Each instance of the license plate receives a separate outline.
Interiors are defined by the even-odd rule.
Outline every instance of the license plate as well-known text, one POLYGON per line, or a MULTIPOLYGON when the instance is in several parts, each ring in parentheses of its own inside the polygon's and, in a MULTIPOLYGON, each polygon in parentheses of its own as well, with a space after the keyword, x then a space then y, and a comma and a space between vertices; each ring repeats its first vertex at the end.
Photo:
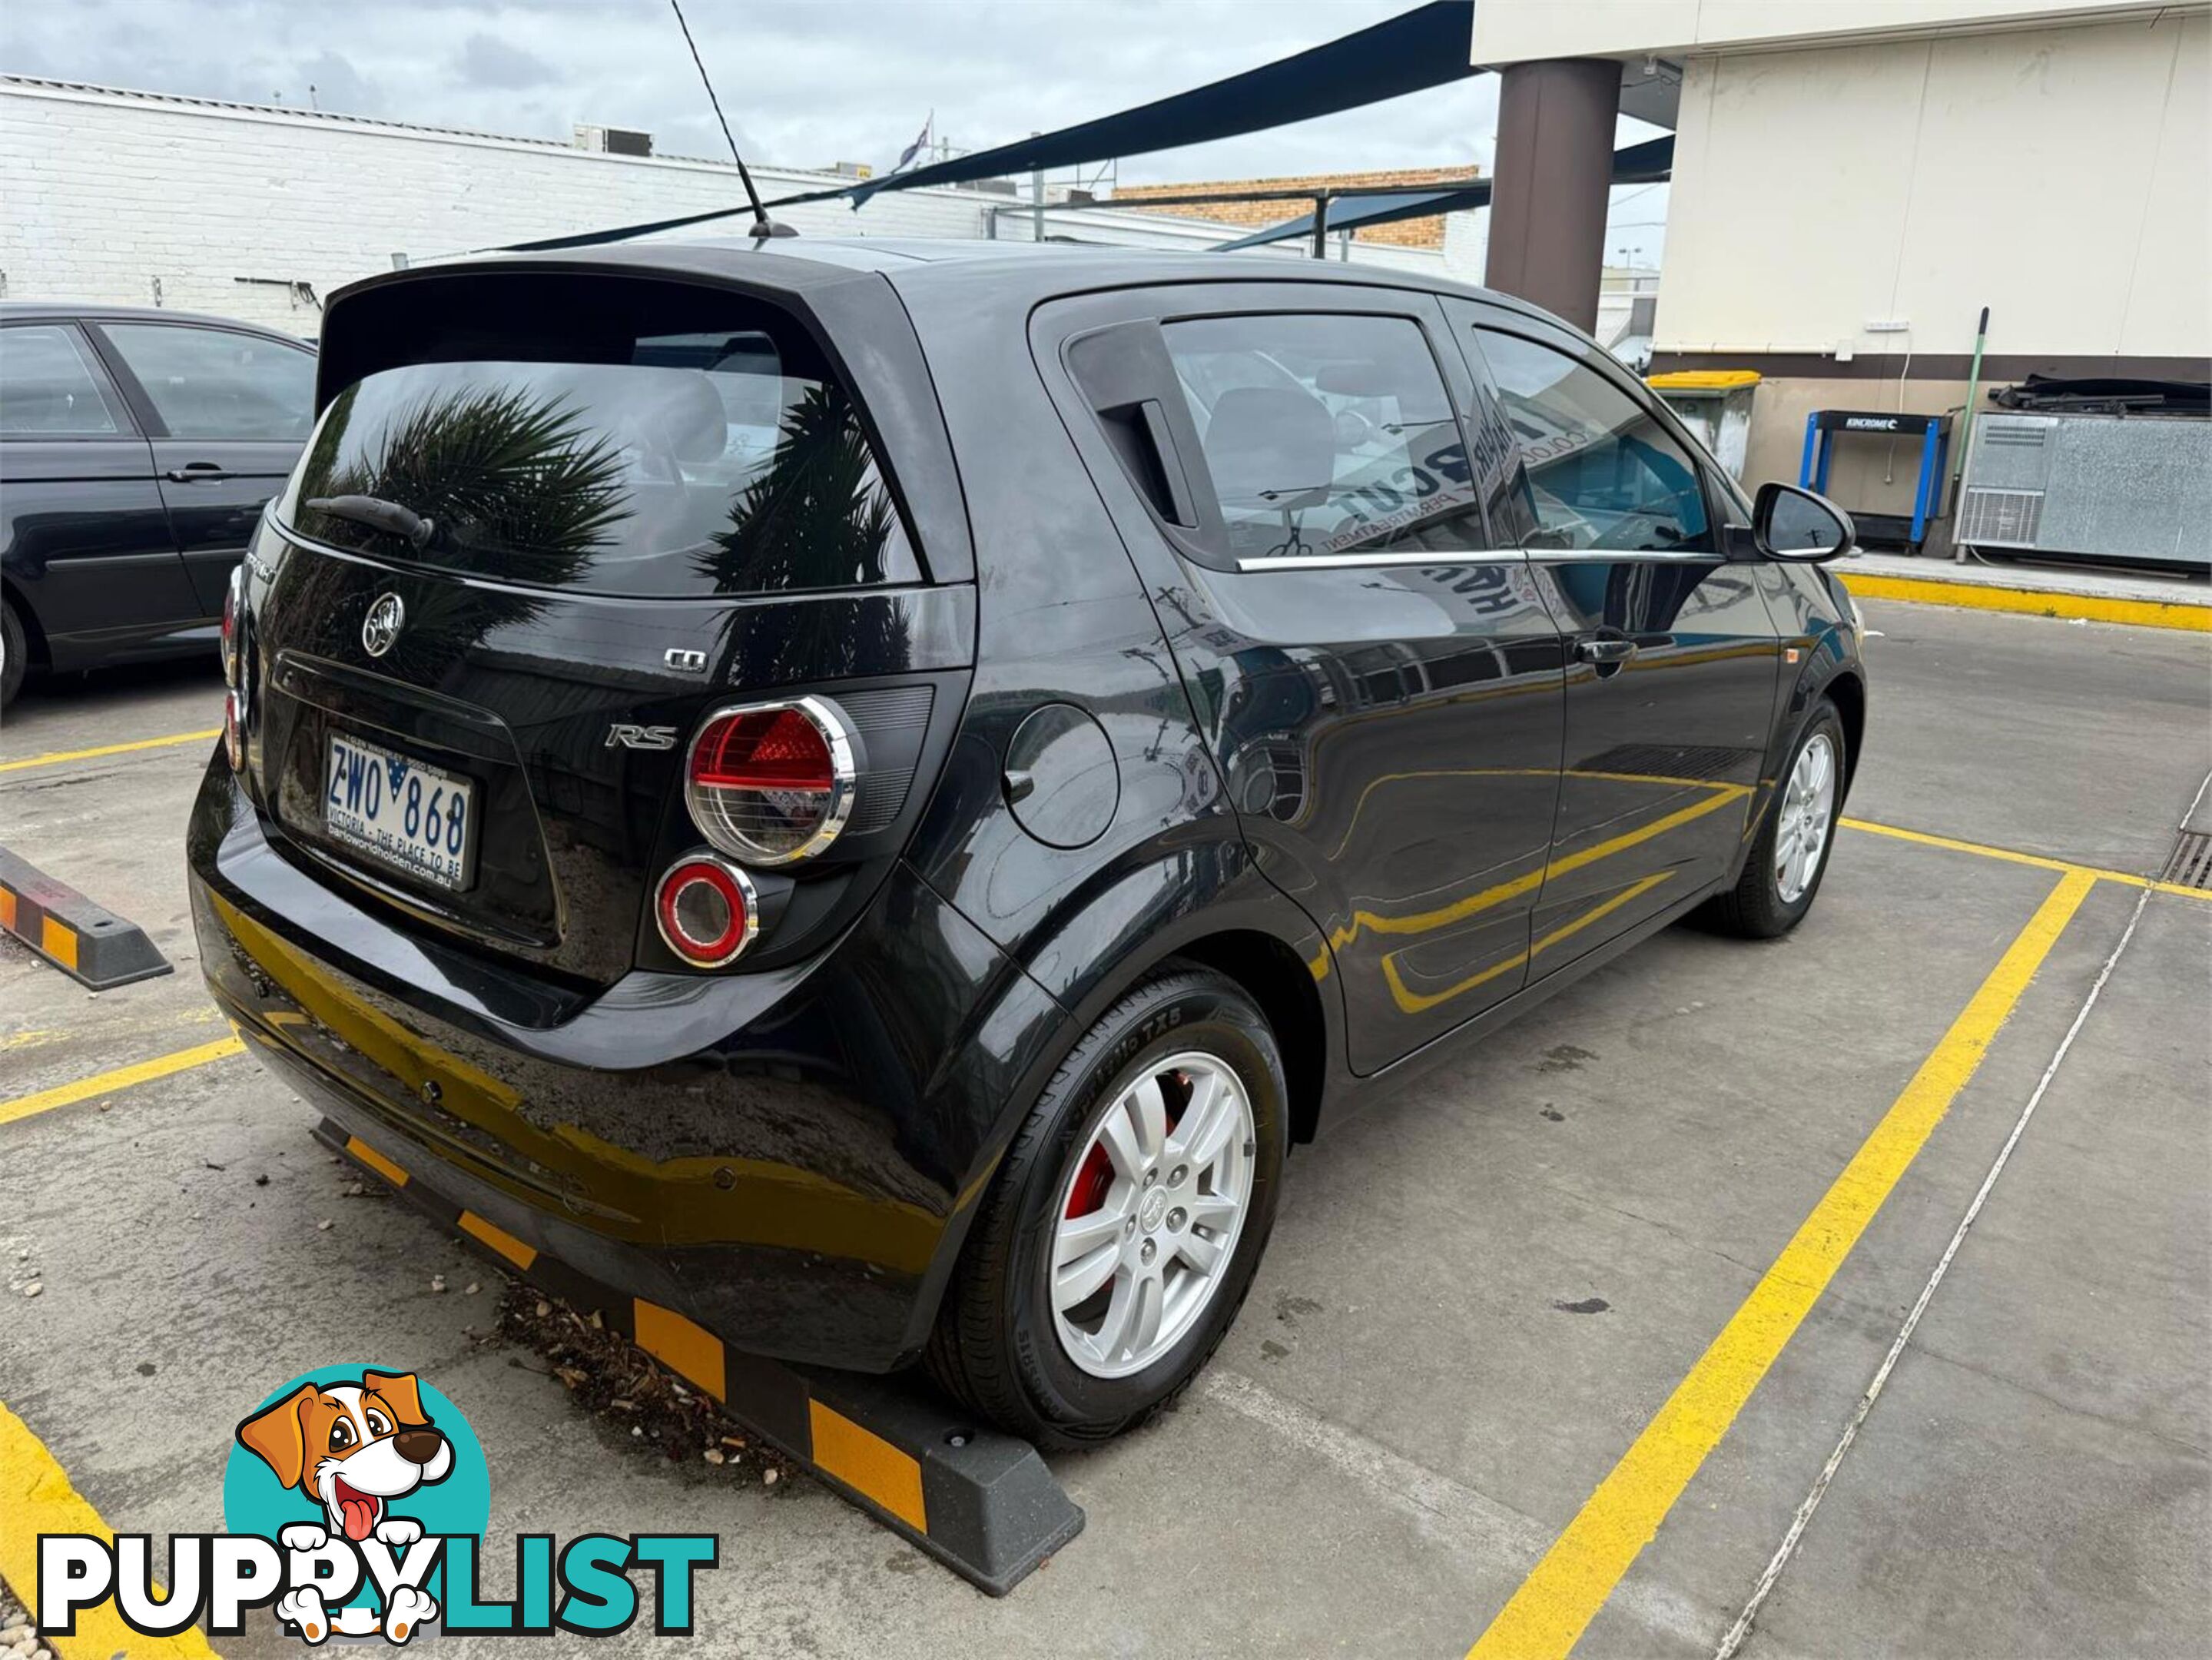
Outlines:
POLYGON ((380 861, 449 889, 460 889, 468 884, 474 836, 473 785, 470 781, 347 734, 328 733, 325 809, 326 827, 334 837, 380 861))

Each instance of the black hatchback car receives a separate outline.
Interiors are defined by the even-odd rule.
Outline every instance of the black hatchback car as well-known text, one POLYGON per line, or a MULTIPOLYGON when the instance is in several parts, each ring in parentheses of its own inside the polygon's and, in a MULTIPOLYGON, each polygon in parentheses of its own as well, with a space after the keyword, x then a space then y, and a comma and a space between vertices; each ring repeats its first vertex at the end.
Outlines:
POLYGON ((291 471, 313 421, 314 353, 301 340, 233 319, 159 309, 11 301, 0 306, 0 705, 10 701, 32 667, 70 670, 213 650, 225 587, 266 504, 291 471))
POLYGON ((1146 1415, 1194 1375, 1235 1316, 1268 1237, 1288 1147, 1680 917, 1771 937, 1813 903, 1864 727, 1866 693, 1853 609, 1817 562, 1850 542, 1847 518, 1779 485, 1749 503, 1648 392, 1585 337, 1516 301, 1340 265, 978 244, 659 244, 391 273, 342 291, 326 314, 313 441, 244 562, 225 626, 228 714, 188 836, 194 913, 215 999, 359 1158, 459 1210, 462 1226, 522 1268, 558 1267, 623 1310, 644 1345, 711 1384, 729 1347, 873 1371, 922 1360, 976 1411, 1050 1446, 1097 1440, 1146 1415))

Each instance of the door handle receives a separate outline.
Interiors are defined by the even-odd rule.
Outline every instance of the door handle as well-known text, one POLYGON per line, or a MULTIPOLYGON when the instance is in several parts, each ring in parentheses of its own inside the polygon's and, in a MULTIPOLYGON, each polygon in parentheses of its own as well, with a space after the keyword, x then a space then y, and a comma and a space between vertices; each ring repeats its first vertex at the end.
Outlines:
POLYGON ((1636 654, 1638 648, 1635 642, 1621 638, 1597 637, 1577 640, 1575 653, 1582 660, 1602 666, 1623 664, 1636 654))
POLYGON ((230 479, 236 476, 216 463, 208 462, 194 462, 179 468, 168 469, 163 476, 169 481, 180 483, 200 482, 218 482, 230 479))

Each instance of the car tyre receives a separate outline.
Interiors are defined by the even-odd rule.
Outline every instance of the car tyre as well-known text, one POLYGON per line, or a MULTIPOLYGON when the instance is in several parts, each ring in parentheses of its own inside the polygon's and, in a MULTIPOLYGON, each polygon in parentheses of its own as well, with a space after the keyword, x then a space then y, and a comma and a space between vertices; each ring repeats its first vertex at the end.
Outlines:
POLYGON ((1810 709, 1792 745, 1766 814, 1736 885, 1704 907, 1701 918, 1717 932, 1752 939, 1775 939, 1794 929, 1809 910, 1819 892, 1839 819, 1847 759, 1844 727, 1834 704, 1823 696, 1810 709))
POLYGON ((30 664, 27 633, 13 600, 0 596, 0 709, 12 704, 26 677, 30 664))
POLYGON ((1225 1335, 1245 1297, 1272 1228, 1286 1137, 1286 1084, 1277 1041, 1264 1015, 1237 982, 1200 966, 1173 962, 1123 996, 1099 1019, 1055 1071, 1009 1148, 964 1245, 925 1354, 925 1365, 943 1387, 987 1420, 1049 1450, 1092 1446, 1158 1414, 1186 1389, 1225 1335), (1066 1309, 1054 1297, 1083 1183, 1098 1184, 1095 1224, 1111 1204, 1127 1211, 1101 1235, 1117 1255, 1113 1275, 1091 1302, 1066 1309), (1115 1298, 1127 1294, 1139 1309, 1151 1295, 1155 1337, 1113 1359, 1103 1348, 1115 1298), (1147 1084, 1164 1092, 1151 1181, 1124 1175, 1121 1158, 1143 1157, 1123 1122, 1141 1126, 1147 1084), (1207 1232, 1199 1207, 1218 1213, 1233 1187, 1244 1189, 1233 1231, 1207 1232), (1140 1291, 1153 1272, 1135 1254, 1153 1243, 1166 1292, 1140 1291), (1206 1286, 1190 1280, 1201 1244, 1218 1252, 1206 1286), (1218 1135, 1220 1162, 1194 1168, 1218 1135), (1082 1329, 1102 1299, 1097 1336, 1082 1329), (1188 1196, 1188 1211, 1162 1203, 1177 1193, 1188 1196), (1243 1133, 1218 1128, 1236 1119, 1243 1133), (1249 1118, 1235 1110, 1238 1091, 1249 1118))

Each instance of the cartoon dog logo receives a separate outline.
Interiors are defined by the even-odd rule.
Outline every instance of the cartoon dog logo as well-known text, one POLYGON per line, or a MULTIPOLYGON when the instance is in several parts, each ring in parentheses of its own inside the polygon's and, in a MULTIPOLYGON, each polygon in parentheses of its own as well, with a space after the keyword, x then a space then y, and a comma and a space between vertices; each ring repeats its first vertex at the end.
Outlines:
MULTIPOLYGON (((304 1383, 293 1393, 239 1424, 237 1441, 268 1465, 283 1485, 320 1503, 328 1525, 292 1524, 283 1530, 282 1543, 289 1549, 315 1550, 337 1533, 357 1544, 372 1537, 392 1549, 403 1549, 422 1536, 421 1523, 386 1513, 389 1502, 447 1477, 453 1467, 453 1444, 424 1413, 416 1376, 366 1370, 358 1382, 304 1383)), ((398 1643, 438 1613, 436 1601, 418 1590, 402 1586, 385 1612, 383 1627, 387 1639, 398 1643)), ((304 1587, 280 1598, 275 1612, 295 1625, 311 1643, 320 1642, 332 1627, 318 1591, 304 1587)))

